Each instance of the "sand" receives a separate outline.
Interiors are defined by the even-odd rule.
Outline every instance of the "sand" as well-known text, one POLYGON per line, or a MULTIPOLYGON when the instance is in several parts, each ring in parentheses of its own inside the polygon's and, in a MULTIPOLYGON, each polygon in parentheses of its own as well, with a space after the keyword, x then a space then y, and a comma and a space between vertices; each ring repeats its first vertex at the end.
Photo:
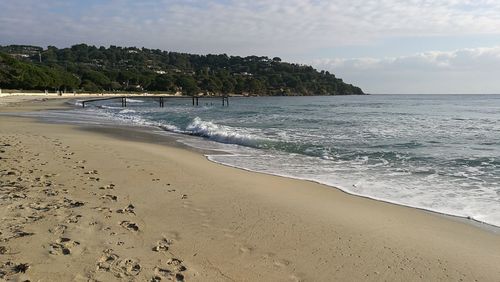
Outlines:
MULTIPOLYGON (((331 187, 309 182, 249 172, 212 163, 200 153, 150 135, 128 129, 84 128, 71 125, 48 124, 25 118, 0 115, 0 280, 61 281, 376 281, 500 281, 500 235, 493 231, 437 214, 349 195, 331 187)), ((61 107, 61 100, 48 99, 0 106, 1 113, 61 107)))

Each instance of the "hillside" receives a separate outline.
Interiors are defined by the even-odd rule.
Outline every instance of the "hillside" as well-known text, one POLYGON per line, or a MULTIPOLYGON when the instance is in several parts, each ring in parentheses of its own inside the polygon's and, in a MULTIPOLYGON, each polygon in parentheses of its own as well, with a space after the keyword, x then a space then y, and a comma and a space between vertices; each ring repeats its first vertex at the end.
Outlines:
POLYGON ((254 56, 243 57, 223 55, 199 55, 131 47, 98 47, 80 44, 67 48, 59 49, 50 45, 46 50, 41 47, 21 45, 0 46, 0 88, 19 89, 57 89, 71 91, 86 91, 90 92, 109 91, 142 91, 183 92, 183 94, 192 95, 200 93, 219 94, 231 93, 261 95, 335 95, 364 94, 360 88, 344 82, 331 73, 323 71, 320 72, 309 66, 283 62, 277 57, 273 58, 254 56))

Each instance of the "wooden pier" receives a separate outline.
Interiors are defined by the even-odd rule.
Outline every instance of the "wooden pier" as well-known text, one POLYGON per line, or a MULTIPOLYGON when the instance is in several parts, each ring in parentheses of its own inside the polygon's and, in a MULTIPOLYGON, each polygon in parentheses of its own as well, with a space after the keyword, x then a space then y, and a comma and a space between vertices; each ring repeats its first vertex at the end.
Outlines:
POLYGON ((121 96, 107 97, 91 99, 86 100, 82 101, 82 107, 85 108, 85 105, 88 103, 107 100, 120 99, 122 107, 127 107, 127 98, 134 99, 153 99, 158 101, 160 107, 165 107, 165 99, 192 99, 192 106, 199 106, 199 99, 222 99, 222 106, 229 106, 229 96, 167 96, 149 95, 147 96, 121 96))

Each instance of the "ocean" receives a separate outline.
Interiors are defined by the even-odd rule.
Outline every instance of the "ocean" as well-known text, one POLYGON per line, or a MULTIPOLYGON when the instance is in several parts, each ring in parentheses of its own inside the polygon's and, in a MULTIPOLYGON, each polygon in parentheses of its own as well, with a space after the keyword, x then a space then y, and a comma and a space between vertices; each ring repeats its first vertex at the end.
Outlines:
POLYGON ((119 100, 96 102, 83 109, 78 107, 68 111, 53 111, 46 117, 86 124, 122 124, 146 126, 153 132, 176 137, 182 143, 202 149, 216 150, 221 153, 207 155, 208 160, 248 170, 314 181, 341 189, 352 194, 456 216, 464 217, 500 227, 500 95, 370 95, 364 96, 272 97, 230 98, 230 107, 223 107, 219 99, 200 99, 199 106, 191 106, 191 99, 166 99, 164 108, 160 108, 157 101, 136 97, 129 99, 126 108, 122 108, 119 100))

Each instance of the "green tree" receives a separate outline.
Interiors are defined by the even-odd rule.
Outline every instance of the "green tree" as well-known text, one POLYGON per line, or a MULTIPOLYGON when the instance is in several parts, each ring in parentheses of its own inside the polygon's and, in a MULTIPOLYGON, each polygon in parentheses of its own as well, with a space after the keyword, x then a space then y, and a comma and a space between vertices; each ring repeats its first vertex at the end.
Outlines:
POLYGON ((110 87, 111 81, 106 75, 100 72, 92 70, 85 70, 82 76, 82 80, 90 81, 100 89, 106 89, 110 87))
POLYGON ((177 85, 182 88, 182 91, 184 94, 192 96, 197 94, 201 91, 193 77, 184 75, 181 75, 177 80, 177 85))
POLYGON ((210 55, 201 55, 172 52, 144 48, 111 46, 108 48, 80 44, 67 48, 59 49, 51 45, 45 50, 40 47, 25 45, 0 46, 0 52, 6 52, 15 56, 23 55, 17 59, 7 55, 1 57, 0 66, 0 87, 32 89, 54 88, 96 90, 112 90, 117 89, 159 91, 175 91, 181 88, 185 94, 193 95, 203 91, 215 93, 249 93, 263 95, 319 95, 364 94, 360 88, 344 82, 327 71, 318 71, 309 66, 284 62, 278 57, 250 56, 246 57, 208 54, 210 55), (42 53, 42 63, 39 62, 38 52, 42 53))

